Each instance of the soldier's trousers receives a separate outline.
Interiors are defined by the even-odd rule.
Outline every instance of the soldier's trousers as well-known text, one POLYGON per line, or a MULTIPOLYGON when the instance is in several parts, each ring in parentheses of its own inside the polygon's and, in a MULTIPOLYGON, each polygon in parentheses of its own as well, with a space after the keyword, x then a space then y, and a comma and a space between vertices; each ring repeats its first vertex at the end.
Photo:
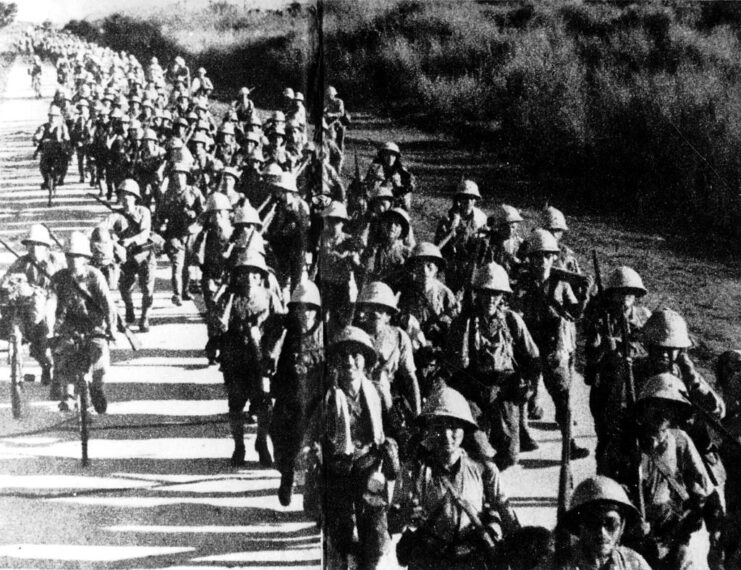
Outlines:
POLYGON ((484 410, 483 425, 489 429, 489 442, 496 451, 495 462, 500 471, 517 464, 520 450, 520 405, 512 401, 499 398, 484 410))
POLYGON ((127 307, 133 306, 132 296, 137 280, 142 294, 142 311, 145 312, 150 308, 153 302, 154 291, 156 272, 156 258, 153 252, 150 252, 143 260, 138 262, 133 258, 126 261, 121 267, 121 274, 119 286, 122 299, 127 307))
POLYGON ((189 271, 189 264, 191 260, 193 244, 195 236, 189 235, 181 238, 173 238, 168 240, 166 244, 166 252, 171 262, 172 266, 171 281, 173 294, 181 297, 186 290, 187 292, 190 278, 189 271))
POLYGON ((279 472, 288 474, 294 471, 296 457, 299 453, 308 422, 308 409, 306 404, 295 400, 277 399, 275 403, 270 428, 270 435, 273 445, 276 464, 279 472))
POLYGON ((541 356, 544 384, 554 403, 556 420, 563 434, 565 430, 570 402, 569 398, 572 379, 574 372, 574 352, 556 351, 541 356))
POLYGON ((214 301, 214 295, 221 285, 221 280, 211 277, 204 270, 201 280, 201 290, 206 310, 207 342, 205 349, 208 358, 214 358, 218 350, 218 340, 221 335, 219 307, 214 301))
MULTIPOLYGON (((83 376, 90 372, 92 373, 92 383, 102 386, 107 372, 110 367, 110 354, 107 340, 102 338, 94 338, 81 340, 69 337, 63 337, 55 347, 53 352, 55 368, 55 376, 54 381, 60 383, 63 387, 75 384, 79 376, 83 376)), ((62 391, 63 398, 67 395, 62 391)))
POLYGON ((326 469, 323 513, 325 524, 325 534, 328 568, 340 568, 351 552, 358 553, 358 569, 367 570, 378 568, 382 558, 390 546, 390 536, 388 532, 387 506, 375 505, 366 501, 363 496, 366 490, 370 476, 376 471, 377 463, 360 466, 358 461, 354 462, 349 474, 341 474, 333 471, 330 464, 326 469), (353 536, 356 525, 359 541, 356 546, 353 541, 353 536))

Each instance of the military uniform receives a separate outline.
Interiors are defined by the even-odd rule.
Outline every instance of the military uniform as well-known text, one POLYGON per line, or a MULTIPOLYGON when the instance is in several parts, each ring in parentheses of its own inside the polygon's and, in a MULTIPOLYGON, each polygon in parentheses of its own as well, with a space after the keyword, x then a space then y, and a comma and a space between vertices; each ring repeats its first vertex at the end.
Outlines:
MULTIPOLYGON (((486 216, 482 211, 474 206, 469 215, 461 216, 457 208, 452 208, 446 217, 441 220, 435 234, 435 243, 441 243, 452 231, 452 218, 460 215, 460 221, 452 238, 441 248, 441 252, 447 264, 446 283, 454 292, 460 291, 465 285, 470 272, 471 263, 475 260, 478 241, 477 238, 479 230, 486 225, 486 216)), ((495 258, 490 261, 497 261, 495 258)))

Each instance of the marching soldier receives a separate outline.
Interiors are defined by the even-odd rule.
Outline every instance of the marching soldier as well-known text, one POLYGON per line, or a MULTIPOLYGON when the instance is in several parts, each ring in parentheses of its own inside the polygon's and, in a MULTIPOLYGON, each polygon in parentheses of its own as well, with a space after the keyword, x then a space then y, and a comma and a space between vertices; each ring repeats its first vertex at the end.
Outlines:
POLYGON ((524 221, 519 211, 510 205, 502 204, 496 208, 494 214, 489 217, 487 223, 490 229, 489 234, 484 240, 483 253, 479 263, 488 263, 495 262, 505 268, 512 282, 516 283, 518 274, 524 263, 522 256, 523 239, 519 235, 519 226, 524 221))
POLYGON ((522 318, 505 306, 504 297, 513 293, 507 275, 502 266, 492 263, 478 269, 471 284, 475 297, 475 306, 459 316, 451 325, 450 340, 446 347, 452 370, 451 386, 461 392, 477 409, 490 425, 481 426, 488 430, 491 443, 496 450, 495 463, 501 471, 517 463, 520 449, 520 407, 539 378, 541 358, 538 348, 522 318))
POLYGON ((384 282, 370 282, 364 286, 357 299, 357 320, 362 328, 370 335, 377 355, 375 365, 369 372, 370 376, 392 413, 391 433, 404 451, 411 432, 411 424, 421 411, 421 398, 414 360, 412 344, 408 335, 400 328, 391 324, 391 319, 398 311, 396 299, 393 292, 384 282))
POLYGON ((63 185, 69 158, 67 154, 70 141, 70 136, 66 125, 63 120, 59 107, 52 105, 49 110, 48 121, 39 127, 33 135, 33 142, 37 148, 34 157, 41 152, 40 169, 43 180, 42 189, 48 188, 48 180, 53 168, 57 178, 55 181, 57 186, 63 185))
POLYGON ((345 147, 344 142, 346 129, 347 117, 343 100, 337 96, 337 90, 332 86, 328 86, 326 90, 323 114, 330 126, 333 138, 340 150, 344 153, 345 147))
POLYGON ((560 254, 557 262, 557 266, 573 273, 581 274, 582 272, 575 254, 569 247, 562 243, 562 237, 569 229, 566 223, 565 217, 561 211, 553 207, 549 207, 544 210, 541 223, 541 227, 549 231, 556 239, 559 245, 560 254))
POLYGON ((281 474, 281 481, 278 491, 279 502, 284 506, 290 505, 294 481, 294 472, 305 432, 312 414, 318 409, 326 389, 325 380, 325 360, 324 331, 321 316, 321 301, 318 288, 310 280, 304 280, 297 286, 288 305, 289 311, 285 321, 285 335, 269 350, 270 358, 268 367, 275 370, 271 384, 271 394, 275 399, 270 435, 274 447, 276 464, 281 474))
POLYGON ((402 288, 399 303, 399 308, 403 321, 405 316, 411 316, 416 319, 426 340, 436 347, 442 347, 445 343, 451 322, 459 315, 459 303, 452 291, 438 279, 438 275, 445 269, 445 261, 439 249, 433 244, 426 242, 422 242, 415 247, 411 254, 408 263, 412 279, 408 286, 402 288))
POLYGON ((384 212, 380 215, 381 229, 379 233, 377 242, 369 242, 363 254, 362 265, 366 271, 364 279, 366 282, 376 280, 384 282, 397 289, 405 273, 404 268, 411 252, 410 247, 403 242, 409 233, 411 225, 407 211, 401 208, 393 208, 384 212))
POLYGON ((413 480, 409 501, 403 510, 409 513, 409 528, 403 535, 397 546, 397 555, 400 564, 415 570, 469 570, 489 568, 498 543, 518 529, 519 525, 517 518, 502 487, 499 471, 491 462, 480 463, 472 459, 461 446, 465 433, 475 430, 477 426, 466 400, 460 393, 448 387, 444 387, 431 396, 419 418, 423 428, 422 461, 413 480), (478 520, 472 521, 469 508, 478 520))
POLYGON ((629 404, 626 389, 625 349, 622 336, 623 322, 627 325, 630 358, 634 360, 644 358, 647 354, 640 337, 643 328, 651 313, 647 308, 636 304, 636 300, 646 295, 647 291, 638 273, 626 266, 620 266, 611 273, 605 285, 604 298, 594 298, 587 307, 585 352, 586 362, 584 376, 585 383, 590 387, 590 406, 598 439, 596 453, 598 465, 608 440, 617 436, 623 423, 625 412, 629 404))
POLYGON ((133 179, 126 179, 118 187, 119 197, 123 206, 122 212, 110 214, 104 226, 118 239, 118 244, 123 250, 119 290, 125 305, 125 321, 132 324, 136 319, 132 295, 137 278, 142 294, 142 303, 139 324, 140 332, 148 332, 150 328, 148 314, 153 303, 156 272, 156 259, 154 247, 151 237, 152 231, 151 213, 148 208, 141 205, 141 196, 139 185, 133 179))
POLYGON ((366 374, 375 365, 376 354, 372 341, 364 331, 352 326, 344 329, 337 335, 327 354, 330 376, 336 378, 336 385, 329 388, 324 397, 320 412, 313 417, 304 440, 303 457, 309 453, 311 444, 319 446, 323 460, 321 481, 324 488, 322 508, 327 549, 327 565, 331 568, 347 568, 349 554, 356 551, 359 567, 371 570, 384 568, 384 557, 389 553, 391 544, 387 515, 389 501, 399 469, 398 456, 394 440, 388 437, 388 406, 366 374), (356 533, 359 540, 353 538, 356 533))
POLYGON ((639 525, 640 516, 624 490, 615 480, 602 476, 594 476, 582 481, 574 491, 569 508, 564 517, 563 526, 578 540, 564 552, 559 552, 537 566, 537 570, 576 570, 589 568, 631 570, 652 570, 643 557, 632 549, 621 544, 622 538, 639 525))
MULTIPOLYGON (((557 421, 563 433, 567 433, 566 422, 569 415, 571 383, 574 375, 576 336, 575 321, 581 317, 586 306, 590 282, 586 279, 575 293, 570 284, 552 277, 551 271, 560 252, 555 238, 546 230, 538 229, 533 231, 526 243, 529 270, 520 277, 515 301, 522 314, 523 318, 539 349, 544 383, 555 404, 557 421)), ((589 450, 579 446, 572 437, 571 446, 571 458, 576 459, 587 457, 589 450)))
POLYGON ((220 193, 213 193, 207 200, 204 214, 208 217, 204 230, 198 238, 203 244, 201 283, 201 289, 207 314, 207 333, 208 339, 205 349, 209 364, 215 364, 218 350, 218 344, 220 335, 217 299, 214 299, 215 294, 228 279, 228 260, 229 246, 234 229, 229 219, 232 205, 228 197, 220 193))
MULTIPOLYGON (((21 332, 30 345, 30 354, 41 366, 41 383, 48 386, 51 382, 53 361, 49 341, 54 322, 53 317, 54 307, 51 282, 46 274, 53 277, 65 264, 64 260, 50 250, 52 244, 49 230, 43 224, 32 224, 28 236, 21 242, 27 247, 27 253, 13 262, 6 272, 6 277, 16 274, 23 274, 33 290, 32 298, 22 306, 20 313, 16 315, 20 321, 21 332)), ((52 399, 59 398, 60 394, 56 391, 58 387, 55 383, 52 387, 52 399)))
POLYGON ((221 320, 223 332, 220 343, 220 361, 228 398, 230 428, 234 442, 234 450, 231 460, 232 467, 244 466, 245 453, 243 412, 248 400, 258 417, 258 432, 255 446, 261 465, 268 467, 273 463, 267 442, 271 402, 263 386, 263 380, 267 375, 264 337, 271 338, 271 330, 281 324, 276 322, 277 309, 267 287, 268 269, 262 256, 253 251, 247 251, 239 260, 231 275, 231 280, 223 299, 221 320))
POLYGON ((448 266, 448 270, 446 274, 448 286, 455 292, 459 291, 463 286, 474 258, 478 233, 486 224, 486 215, 475 205, 481 198, 478 185, 470 180, 463 180, 457 185, 453 200, 453 204, 446 217, 442 219, 438 225, 434 241, 438 246, 448 266))
POLYGON ((644 496, 647 535, 639 550, 654 569, 707 568, 707 560, 699 560, 699 553, 692 551, 689 546, 691 538, 701 527, 705 508, 714 487, 699 452, 686 432, 677 427, 677 420, 691 413, 690 405, 684 395, 685 385, 680 379, 669 373, 661 373, 646 380, 639 394, 632 413, 633 423, 627 424, 621 446, 612 447, 605 452, 608 467, 606 473, 644 496), (633 444, 638 439, 637 451, 632 452, 633 444))
POLYGON ((180 162, 173 164, 167 189, 162 204, 157 213, 161 232, 166 241, 165 250, 172 264, 172 288, 173 292, 172 303, 180 307, 183 299, 187 300, 191 299, 188 286, 190 279, 189 266, 192 260, 193 253, 193 243, 197 234, 201 228, 198 221, 203 211, 203 195, 199 190, 185 183, 191 167, 186 163, 180 162))
MULTIPOLYGON (((92 121, 90 117, 88 101, 83 99, 77 105, 78 111, 78 115, 74 120, 70 131, 70 141, 76 153, 79 178, 80 183, 85 183, 85 178, 86 166, 85 161, 88 159, 89 147, 92 137, 92 121)), ((90 169, 89 163, 86 169, 90 169)))
POLYGON ((158 145, 158 138, 156 133, 152 128, 148 128, 144 130, 142 142, 143 147, 137 154, 134 174, 141 190, 143 203, 148 207, 156 206, 161 200, 160 190, 164 177, 164 172, 166 165, 166 151, 158 145))
POLYGON ((402 164, 399 146, 392 142, 386 142, 378 151, 377 155, 371 164, 364 182, 371 187, 378 181, 390 183, 393 189, 394 205, 409 211, 411 207, 411 196, 416 187, 416 181, 414 177, 402 164))
POLYGON ((107 401, 104 391, 105 377, 110 366, 109 340, 113 338, 113 332, 116 321, 115 305, 104 277, 97 269, 89 266, 91 252, 88 238, 80 232, 72 232, 66 254, 68 267, 60 270, 53 276, 53 287, 57 297, 55 335, 58 340, 54 348, 55 380, 60 386, 61 400, 59 407, 61 411, 70 411, 69 399, 74 398, 79 376, 92 372, 92 381, 89 386, 91 401, 96 412, 103 415, 107 409, 107 401))

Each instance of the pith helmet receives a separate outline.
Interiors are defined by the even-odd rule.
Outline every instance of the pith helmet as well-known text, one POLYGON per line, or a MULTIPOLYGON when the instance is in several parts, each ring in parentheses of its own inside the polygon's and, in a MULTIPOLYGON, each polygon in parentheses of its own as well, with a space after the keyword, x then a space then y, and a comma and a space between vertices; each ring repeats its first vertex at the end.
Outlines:
POLYGON ((497 227, 504 224, 514 223, 524 221, 518 209, 506 204, 502 204, 497 207, 492 215, 488 219, 487 221, 490 227, 497 227))
POLYGON ((366 367, 370 367, 374 365, 377 358, 377 353, 369 335, 359 327, 349 326, 344 328, 337 334, 329 348, 330 354, 334 355, 343 347, 349 345, 364 355, 366 363, 366 367))
POLYGON ((193 136, 191 140, 194 143, 201 143, 205 145, 206 145, 210 144, 210 140, 208 136, 203 132, 201 131, 197 131, 193 136))
POLYGON ((61 116, 61 112, 59 108, 55 105, 51 105, 49 109, 48 115, 51 116, 61 116))
POLYGON ((370 304, 383 306, 389 309, 393 312, 397 312, 397 300, 395 295, 388 285, 380 281, 375 281, 365 285, 358 296, 356 303, 359 305, 370 304))
POLYGON ((627 524, 633 524, 639 520, 638 512, 631 502, 622 486, 612 479, 601 475, 595 475, 581 482, 576 488, 573 493, 569 509, 565 514, 564 526, 573 534, 577 534, 582 516, 590 507, 602 504, 614 505, 622 512, 627 524))
POLYGON ((284 97, 293 99, 295 95, 294 91, 291 87, 286 87, 283 91, 283 93, 282 93, 284 97))
POLYGON ((662 347, 671 348, 689 348, 692 344, 688 332, 686 321, 676 312, 668 308, 662 308, 653 313, 646 323, 644 329, 644 333, 649 344, 662 347))
POLYGON ((443 417, 452 418, 461 422, 469 429, 476 429, 478 426, 471 413, 470 407, 466 399, 457 391, 448 387, 443 387, 430 395, 420 415, 420 420, 424 421, 436 417, 443 417))
POLYGON ((323 210, 322 215, 323 218, 332 218, 339 219, 347 221, 348 217, 347 210, 345 206, 342 202, 333 201, 323 210))
POLYGON ((393 190, 390 184, 381 184, 376 186, 370 191, 369 196, 369 201, 378 200, 386 200, 393 201, 394 197, 393 190))
POLYGON ((505 269, 499 264, 492 262, 477 269, 473 282, 473 288, 479 290, 487 290, 497 292, 512 293, 508 275, 505 269))
POLYGON ((396 143, 392 142, 388 142, 384 143, 380 150, 395 154, 400 155, 400 151, 399 147, 396 143))
POLYGON ((256 133, 251 131, 245 136, 245 140, 248 142, 254 142, 257 146, 258 144, 259 146, 262 141, 260 135, 256 133))
POLYGON ((639 297, 643 296, 648 292, 644 286, 641 278, 637 272, 631 268, 626 266, 620 266, 611 273, 605 286, 605 290, 627 290, 634 293, 639 297))
POLYGON ((454 197, 456 198, 461 197, 469 197, 477 199, 481 199, 481 195, 478 186, 474 181, 470 180, 461 180, 459 184, 457 185, 456 190, 454 197))
POLYGON ((158 137, 156 133, 153 129, 149 128, 148 128, 144 130, 143 140, 145 140, 158 141, 158 137))
POLYGON ((261 229, 263 225, 258 213, 256 209, 246 202, 245 204, 240 207, 236 210, 233 222, 234 225, 245 225, 252 224, 261 229))
POLYGON ((220 126, 219 131, 220 133, 225 134, 233 135, 235 134, 235 130, 234 125, 232 122, 225 122, 220 126))
POLYGON ((638 402, 644 402, 649 399, 656 400, 656 399, 674 402, 689 406, 689 403, 684 395, 686 388, 682 380, 670 373, 663 373, 653 376, 648 379, 643 386, 636 400, 638 402))
POLYGON ((210 195, 207 200, 205 210, 207 212, 212 212, 226 210, 231 210, 232 205, 229 199, 224 193, 217 192, 210 195))
POLYGON ((262 176, 265 182, 272 184, 276 184, 284 172, 282 168, 275 162, 271 162, 263 169, 262 176))
POLYGON ((330 97, 333 97, 337 95, 337 91, 335 87, 331 86, 328 86, 326 90, 326 95, 330 97))
POLYGON ((262 127, 263 123, 259 116, 255 111, 254 113, 252 113, 247 123, 250 126, 257 126, 262 127))
POLYGON ((42 224, 33 224, 30 229, 28 236, 22 242, 24 245, 37 244, 45 245, 50 248, 52 244, 49 230, 42 224))
POLYGON ((528 255, 539 252, 557 254, 560 252, 557 241, 551 233, 543 229, 534 229, 526 241, 526 250, 528 255))
POLYGON ((238 168, 234 166, 228 166, 223 168, 222 172, 222 176, 230 176, 238 180, 240 177, 240 172, 238 168))
POLYGON ((399 222, 402 227, 402 232, 401 236, 403 240, 408 234, 410 229, 410 221, 408 213, 404 209, 396 207, 385 211, 382 215, 384 219, 392 219, 399 222))
POLYGON ((134 195, 138 202, 141 198, 141 194, 139 184, 135 180, 131 179, 125 179, 118 186, 117 191, 118 193, 134 195))
POLYGON ((287 172, 281 172, 281 173, 277 180, 270 183, 275 187, 288 192, 294 193, 298 193, 298 189, 296 183, 296 178, 291 173, 287 172))
POLYGON ((292 294, 288 305, 295 305, 299 304, 306 305, 310 305, 318 309, 321 309, 321 299, 319 290, 315 283, 309 280, 305 279, 297 285, 292 294))
POLYGON ((445 268, 445 261, 438 247, 434 244, 430 242, 420 242, 413 249, 410 257, 410 261, 418 260, 431 261, 435 262, 441 270, 445 268))
POLYGON ((261 164, 265 162, 265 158, 260 148, 255 148, 249 153, 248 160, 259 163, 261 164))
POLYGON ((284 123, 286 119, 285 114, 281 111, 277 110, 273 112, 271 116, 271 120, 275 123, 284 123))
POLYGON ((249 250, 242 253, 239 257, 236 264, 236 268, 243 268, 257 270, 262 274, 264 278, 267 278, 269 271, 263 256, 253 250, 249 250))
POLYGON ((178 173, 190 173, 191 169, 191 165, 185 161, 180 161, 175 163, 174 163, 172 167, 172 171, 178 173))
POLYGON ((559 230, 564 231, 568 231, 568 227, 566 223, 565 217, 561 211, 553 207, 548 207, 543 211, 542 220, 542 227, 551 231, 559 230))
POLYGON ((76 231, 71 234, 67 249, 65 253, 69 256, 81 256, 91 258, 92 256, 89 239, 82 232, 76 231))
POLYGON ((303 102, 305 99, 305 98, 302 92, 300 92, 296 91, 294 97, 294 101, 299 101, 303 102))

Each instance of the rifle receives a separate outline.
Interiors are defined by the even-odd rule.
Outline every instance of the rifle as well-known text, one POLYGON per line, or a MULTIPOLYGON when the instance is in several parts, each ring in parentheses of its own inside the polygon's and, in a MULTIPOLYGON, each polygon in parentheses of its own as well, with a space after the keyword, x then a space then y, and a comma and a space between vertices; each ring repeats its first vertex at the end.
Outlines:
POLYGON ((571 458, 572 423, 571 410, 570 406, 566 406, 562 438, 561 463, 559 474, 558 500, 557 507, 557 525, 554 532, 555 538, 555 548, 557 560, 562 564, 571 544, 570 534, 563 522, 566 513, 571 502, 571 497, 573 489, 573 478, 570 464, 571 458))
MULTIPOLYGON (((592 250, 592 258, 595 274, 595 281, 597 286, 598 296, 603 306, 605 305, 605 292, 599 263, 596 250, 592 250)), ((605 322, 605 329, 603 333, 605 337, 610 343, 611 352, 615 350, 614 342, 610 339, 614 339, 610 314, 605 308, 604 312, 605 322)))
MULTIPOLYGON (((626 383, 626 390, 629 408, 633 406, 636 400, 635 383, 633 368, 633 360, 630 352, 629 331, 627 318, 624 315, 621 321, 623 352, 623 356, 626 373, 625 381, 626 383)), ((645 498, 642 483, 642 469, 640 459, 637 465, 637 506, 642 519, 645 520, 645 498)), ((633 444, 638 457, 640 457, 640 445, 637 438, 633 444)))
POLYGON ((685 391, 682 394, 690 404, 702 417, 704 421, 726 441, 730 443, 740 451, 741 451, 741 441, 730 431, 710 412, 704 408, 701 404, 691 397, 689 393, 685 391))
MULTIPOLYGON (((219 320, 225 331, 228 327, 232 305, 233 305, 234 293, 232 292, 229 297, 219 320)), ((224 279, 226 281, 222 283, 219 288, 214 294, 213 298, 214 306, 218 303, 228 288, 229 284, 228 279, 224 279)), ((248 251, 255 236, 257 230, 253 229, 249 236, 245 247, 245 251, 248 251)))
POLYGON ((587 276, 560 268, 554 267, 551 270, 551 276, 554 280, 563 281, 578 288, 581 287, 586 287, 589 283, 587 276))
POLYGON ((261 215, 263 212, 273 201, 274 200, 272 195, 270 195, 264 200, 262 204, 259 205, 257 209, 258 215, 261 215))
MULTIPOLYGON (((141 349, 141 344, 127 326, 125 322, 116 310, 117 330, 125 335, 133 351, 141 349)), ((76 280, 72 279, 71 281, 78 292, 83 298, 87 302, 102 315, 105 317, 106 313, 92 297, 76 280)), ((37 270, 49 280, 52 281, 52 276, 37 262, 30 257, 27 258, 37 270)), ((0 239, 0 244, 18 259, 22 257, 10 247, 4 240, 0 239)), ((60 242, 54 237, 54 241, 59 244, 60 242)))

